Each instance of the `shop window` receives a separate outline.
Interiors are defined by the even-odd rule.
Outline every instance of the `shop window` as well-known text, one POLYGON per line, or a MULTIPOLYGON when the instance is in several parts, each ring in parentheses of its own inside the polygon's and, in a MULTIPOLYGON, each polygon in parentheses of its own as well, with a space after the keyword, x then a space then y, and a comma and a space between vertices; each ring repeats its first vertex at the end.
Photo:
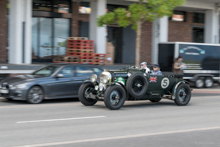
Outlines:
POLYGON ((204 43, 204 29, 202 28, 193 28, 193 42, 198 43, 204 43))
POLYGON ((182 22, 186 22, 186 12, 182 11, 174 11, 173 15, 168 19, 171 21, 177 21, 182 22))
POLYGON ((203 23, 204 25, 205 19, 205 14, 203 13, 193 13, 193 23, 203 23))

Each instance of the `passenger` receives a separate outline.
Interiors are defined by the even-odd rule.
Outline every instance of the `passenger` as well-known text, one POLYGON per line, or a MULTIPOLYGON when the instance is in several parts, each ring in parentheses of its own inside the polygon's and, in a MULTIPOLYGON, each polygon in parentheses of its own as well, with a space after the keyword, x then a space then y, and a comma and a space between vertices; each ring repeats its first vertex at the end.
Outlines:
POLYGON ((160 68, 158 64, 154 64, 153 67, 153 72, 152 70, 151 75, 162 75, 162 71, 161 73, 160 68))
POLYGON ((145 72, 148 73, 150 72, 150 70, 147 66, 147 62, 142 62, 140 65, 141 69, 145 69, 145 72))

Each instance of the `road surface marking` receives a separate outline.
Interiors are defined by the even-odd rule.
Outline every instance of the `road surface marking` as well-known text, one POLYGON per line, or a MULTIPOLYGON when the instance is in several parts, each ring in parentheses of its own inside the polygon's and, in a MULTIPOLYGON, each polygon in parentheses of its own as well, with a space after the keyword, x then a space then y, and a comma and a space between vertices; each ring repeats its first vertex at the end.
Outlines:
POLYGON ((56 119, 41 120, 26 121, 15 122, 18 123, 34 123, 45 122, 60 121, 73 120, 88 119, 103 118, 107 116, 92 116, 90 117, 85 117, 71 118, 56 119))
POLYGON ((160 135, 164 135, 178 133, 184 133, 189 132, 200 131, 213 130, 220 129, 220 126, 216 127, 201 128, 191 129, 184 130, 170 131, 163 132, 149 133, 143 134, 129 135, 121 136, 107 137, 99 138, 87 139, 71 141, 58 142, 50 143, 45 143, 32 145, 16 146, 13 147, 43 147, 57 145, 63 145, 79 143, 93 142, 98 141, 100 141, 114 140, 123 139, 131 138, 142 137, 153 136, 160 135))

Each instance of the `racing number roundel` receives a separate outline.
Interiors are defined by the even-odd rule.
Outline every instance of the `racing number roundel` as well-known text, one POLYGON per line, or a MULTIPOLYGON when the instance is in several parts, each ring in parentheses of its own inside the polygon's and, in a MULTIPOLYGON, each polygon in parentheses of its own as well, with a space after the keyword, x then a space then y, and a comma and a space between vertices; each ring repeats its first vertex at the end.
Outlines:
POLYGON ((164 89, 168 87, 169 86, 169 82, 170 83, 168 78, 163 78, 161 82, 161 87, 164 89))

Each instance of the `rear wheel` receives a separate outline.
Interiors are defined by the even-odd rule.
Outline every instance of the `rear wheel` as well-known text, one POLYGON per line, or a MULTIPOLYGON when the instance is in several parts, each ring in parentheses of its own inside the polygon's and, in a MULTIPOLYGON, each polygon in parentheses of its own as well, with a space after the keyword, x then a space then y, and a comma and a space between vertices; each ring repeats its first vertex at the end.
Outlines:
POLYGON ((29 89, 27 96, 27 102, 32 104, 36 104, 41 103, 44 98, 44 93, 42 88, 38 86, 33 86, 33 87, 29 89))
POLYGON ((195 83, 196 88, 200 88, 204 87, 204 81, 201 77, 197 79, 195 83))
POLYGON ((115 110, 120 109, 123 105, 126 99, 126 92, 123 87, 122 87, 118 85, 115 85, 108 87, 105 92, 104 96, 104 100, 106 107, 107 107, 111 110, 115 110))
POLYGON ((205 80, 204 85, 206 88, 209 88, 213 86, 213 79, 211 77, 207 77, 205 80))
POLYGON ((78 91, 78 97, 81 103, 86 106, 92 106, 98 101, 93 99, 87 97, 86 95, 87 95, 92 91, 90 90, 94 89, 94 84, 90 83, 83 83, 80 87, 78 91))
POLYGON ((191 98, 191 91, 190 87, 186 84, 182 84, 180 85, 179 85, 176 91, 175 100, 174 100, 176 104, 180 106, 184 106, 188 104, 191 98))

